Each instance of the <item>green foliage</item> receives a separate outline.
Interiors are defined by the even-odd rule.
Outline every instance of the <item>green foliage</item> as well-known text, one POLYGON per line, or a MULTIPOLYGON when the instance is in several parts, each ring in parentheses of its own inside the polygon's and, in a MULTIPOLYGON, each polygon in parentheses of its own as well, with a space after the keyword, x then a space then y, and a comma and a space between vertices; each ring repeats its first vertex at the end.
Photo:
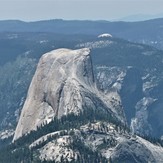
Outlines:
POLYGON ((94 151, 88 147, 84 145, 84 144, 78 137, 74 135, 73 137, 73 141, 70 146, 70 148, 74 150, 75 151, 79 151, 80 155, 78 155, 78 159, 77 159, 76 163, 82 163, 86 161, 89 163, 100 163, 98 162, 106 163, 108 162, 106 158, 104 158, 101 154, 96 151, 94 151))
POLYGON ((95 110, 86 108, 80 115, 78 115, 70 114, 66 116, 61 117, 61 119, 54 118, 50 123, 37 128, 37 131, 32 131, 28 134, 22 137, 15 142, 15 145, 19 146, 22 144, 27 143, 29 144, 36 140, 42 136, 52 132, 63 130, 69 130, 74 128, 78 128, 82 125, 92 122, 101 121, 112 122, 110 123, 117 124, 115 125, 126 129, 126 126, 123 126, 116 118, 112 116, 112 114, 108 112, 104 112, 103 110, 97 109, 95 110))
POLYGON ((98 150, 105 149, 112 147, 115 147, 117 145, 117 141, 112 137, 109 139, 103 138, 103 142, 97 147, 98 150))
POLYGON ((0 149, 7 145, 8 144, 12 141, 13 136, 3 139, 0 139, 0 149))
POLYGON ((10 145, 9 146, 4 148, 0 150, 0 162, 3 163, 18 163, 22 161, 24 163, 28 163, 32 162, 32 152, 25 146, 20 148, 14 149, 14 146, 10 145))
MULTIPOLYGON (((65 116, 64 116, 60 119, 55 118, 48 124, 43 125, 40 127, 38 127, 37 131, 32 131, 28 134, 22 137, 13 143, 2 150, 0 150, 0 162, 4 162, 5 159, 6 163, 10 162, 10 160, 14 160, 13 161, 12 163, 18 162, 21 160, 25 160, 27 162, 37 162, 37 149, 41 148, 43 146, 48 142, 52 140, 54 140, 61 136, 66 135, 69 133, 65 131, 61 131, 60 135, 49 136, 47 140, 46 141, 39 144, 35 147, 30 150, 28 147, 30 144, 42 136, 52 132, 64 130, 68 130, 76 128, 79 128, 80 126, 91 122, 91 123, 99 121, 104 121, 114 123, 123 128, 123 125, 114 117, 108 111, 107 113, 99 109, 93 110, 94 109, 90 109, 86 108, 80 115, 69 114, 71 115, 65 116), (6 156, 10 155, 10 157, 6 156)), ((104 160, 104 158, 96 152, 95 151, 91 151, 88 147, 84 146, 82 142, 78 139, 76 137, 72 137, 74 138, 74 142, 71 146, 72 149, 77 150, 82 154, 79 157, 80 162, 82 163, 82 160, 89 160, 90 163, 93 161, 94 162, 99 162, 100 160, 104 160)), ((73 130, 71 130, 70 135, 74 136, 74 134, 73 130)))

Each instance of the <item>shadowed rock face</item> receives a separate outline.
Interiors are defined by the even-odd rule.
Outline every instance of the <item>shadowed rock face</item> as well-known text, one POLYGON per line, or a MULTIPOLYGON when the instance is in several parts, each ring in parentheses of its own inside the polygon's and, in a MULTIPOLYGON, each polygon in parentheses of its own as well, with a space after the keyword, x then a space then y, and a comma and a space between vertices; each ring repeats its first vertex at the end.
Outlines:
POLYGON ((115 163, 116 162, 129 163, 133 162, 132 163, 152 161, 150 162, 157 162, 154 159, 154 157, 149 149, 145 147, 145 145, 135 141, 125 140, 127 141, 125 141, 118 145, 118 146, 115 150, 115 152, 112 157, 115 163))
POLYGON ((18 139, 18 138, 32 130, 36 130, 41 124, 50 122, 54 117, 60 118, 61 116, 73 113, 77 115, 83 111, 83 108, 88 109, 88 108, 97 109, 103 109, 106 113, 110 113, 120 121, 125 123, 125 120, 122 108, 113 108, 110 102, 111 95, 105 95, 98 91, 95 85, 91 58, 89 54, 90 50, 86 48, 77 50, 64 49, 60 49, 52 51, 43 55, 40 60, 37 69, 30 86, 28 93, 15 133, 14 140, 18 139))

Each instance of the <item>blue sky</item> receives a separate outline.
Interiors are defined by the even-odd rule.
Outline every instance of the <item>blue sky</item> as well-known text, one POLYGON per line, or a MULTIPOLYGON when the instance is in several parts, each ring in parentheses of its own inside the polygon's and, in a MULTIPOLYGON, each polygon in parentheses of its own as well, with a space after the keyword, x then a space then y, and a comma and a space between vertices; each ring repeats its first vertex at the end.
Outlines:
POLYGON ((161 13, 163 16, 163 0, 0 0, 0 20, 11 19, 18 19, 20 20, 31 21, 49 19, 66 19, 70 20, 74 19, 85 20, 110 20, 122 18, 127 16, 132 15, 142 14, 146 16, 154 15, 159 16, 161 13))

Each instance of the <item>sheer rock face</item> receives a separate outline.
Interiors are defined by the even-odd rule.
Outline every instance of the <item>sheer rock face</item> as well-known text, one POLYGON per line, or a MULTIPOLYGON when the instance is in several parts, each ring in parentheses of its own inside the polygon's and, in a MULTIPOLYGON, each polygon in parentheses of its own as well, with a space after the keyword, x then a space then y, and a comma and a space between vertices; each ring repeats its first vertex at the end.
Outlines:
POLYGON ((105 95, 97 90, 94 80, 94 78, 91 58, 89 54, 90 50, 86 48, 77 50, 64 49, 60 49, 52 51, 43 55, 40 60, 37 69, 30 86, 28 93, 15 133, 13 141, 26 134, 32 130, 36 130, 38 126, 44 123, 48 123, 55 117, 61 118, 59 117, 72 113, 77 115, 83 111, 83 108, 88 109, 88 108, 97 109, 102 109, 106 112, 110 113, 120 121, 126 124, 122 108, 115 109, 112 105, 111 100, 111 95, 105 95))

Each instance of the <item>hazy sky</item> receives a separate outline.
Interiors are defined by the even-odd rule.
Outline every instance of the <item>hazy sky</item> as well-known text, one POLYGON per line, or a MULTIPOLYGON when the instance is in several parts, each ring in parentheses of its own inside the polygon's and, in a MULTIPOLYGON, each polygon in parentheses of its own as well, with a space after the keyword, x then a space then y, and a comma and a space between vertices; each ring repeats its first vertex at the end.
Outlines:
POLYGON ((0 20, 9 19, 18 19, 28 21, 48 19, 54 19, 58 18, 65 19, 85 19, 102 20, 100 19, 106 20, 110 20, 119 18, 124 17, 129 15, 142 14, 153 15, 163 13, 163 0, 0 0, 0 20))

